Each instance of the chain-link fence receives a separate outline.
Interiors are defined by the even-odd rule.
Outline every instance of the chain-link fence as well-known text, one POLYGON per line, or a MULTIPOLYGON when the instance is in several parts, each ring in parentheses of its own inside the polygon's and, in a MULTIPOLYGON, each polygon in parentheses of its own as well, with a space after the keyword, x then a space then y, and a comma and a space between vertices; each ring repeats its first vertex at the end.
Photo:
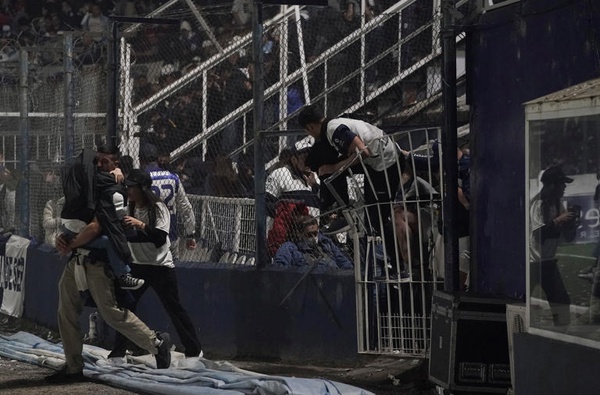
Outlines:
POLYGON ((2 51, 4 55, 0 64, 2 89, 0 95, 0 135, 1 165, 5 168, 0 194, 2 205, 2 230, 33 236, 43 242, 45 234, 55 233, 57 228, 57 211, 61 192, 59 176, 60 167, 64 161, 65 139, 72 139, 73 148, 93 147, 97 139, 106 136, 106 72, 105 45, 99 36, 85 35, 81 33, 69 33, 62 36, 40 38, 34 43, 15 38, 2 38, 2 51))
MULTIPOLYGON (((429 324, 428 298, 440 279, 433 262, 441 186, 430 143, 438 137, 441 120, 441 78, 439 1, 398 1, 385 6, 381 1, 362 11, 358 2, 348 2, 348 8, 322 7, 266 7, 262 40, 264 103, 259 119, 265 147, 262 165, 267 169, 266 183, 268 248, 271 259, 284 242, 292 240, 298 213, 316 216, 318 229, 331 233, 330 239, 355 266, 357 277, 361 352, 391 352, 415 355, 425 354, 429 324), (399 150, 427 152, 428 169, 421 179, 437 192, 405 199, 411 182, 418 176, 413 166, 407 166, 401 177, 400 195, 391 194, 402 203, 389 207, 390 217, 367 220, 386 225, 373 232, 365 224, 365 212, 375 212, 364 199, 370 177, 352 172, 343 184, 348 196, 346 207, 332 199, 324 202, 324 196, 341 188, 307 172, 303 149, 306 133, 297 126, 296 115, 305 104, 316 104, 329 117, 343 116, 365 120, 385 131, 399 150), (332 232, 331 227, 341 218, 354 225, 356 231, 332 232)), ((150 16, 178 20, 176 25, 146 23, 125 27, 121 44, 121 138, 123 150, 134 158, 135 165, 147 166, 148 159, 178 175, 194 207, 196 228, 202 244, 196 252, 180 250, 185 259, 252 265, 256 246, 254 196, 254 117, 253 89, 258 77, 252 61, 252 36, 247 12, 235 16, 232 9, 191 1, 170 1, 150 16)))
MULTIPOLYGON (((147 23, 125 26, 121 48, 121 138, 123 151, 133 157, 135 164, 145 149, 157 150, 159 164, 178 174, 188 194, 234 198, 254 198, 253 161, 253 111, 252 92, 255 75, 252 61, 250 24, 237 25, 231 8, 223 6, 204 6, 200 1, 171 1, 153 13, 151 17, 178 20, 176 25, 147 23)), ((338 9, 330 7, 266 7, 263 40, 265 102, 262 123, 267 149, 264 159, 265 167, 272 169, 305 135, 286 132, 298 128, 295 117, 302 106, 308 103, 317 103, 329 117, 344 114, 364 119, 393 132, 409 125, 439 125, 441 85, 439 61, 439 22, 435 1, 402 1, 387 8, 379 4, 362 11, 355 3, 352 9, 338 9)))
MULTIPOLYGON (((408 151, 422 147, 426 152, 441 123, 441 85, 438 1, 368 2, 368 8, 362 11, 358 2, 348 2, 350 8, 265 6, 262 43, 264 102, 260 131, 254 130, 253 88, 257 77, 252 60, 251 12, 228 5, 207 5, 198 0, 170 0, 149 14, 146 23, 118 22, 117 81, 109 80, 112 50, 110 38, 72 33, 48 39, 41 45, 5 40, 2 62, 0 108, 2 163, 6 168, 2 181, 2 227, 42 239, 56 230, 56 219, 60 210, 58 168, 64 161, 65 147, 92 147, 107 134, 107 103, 111 102, 109 87, 118 86, 118 137, 128 168, 155 166, 155 170, 174 173, 188 196, 189 208, 177 208, 180 237, 195 231, 201 245, 193 252, 180 245, 180 259, 253 265, 257 242, 254 181, 254 137, 259 131, 264 136, 265 148, 262 164, 270 177, 277 173, 278 187, 272 189, 266 177, 267 198, 271 204, 268 233, 275 227, 291 230, 294 212, 285 207, 291 203, 317 218, 321 231, 346 214, 364 211, 362 199, 369 177, 352 173, 346 180, 349 207, 323 203, 323 194, 330 188, 322 177, 307 173, 298 157, 307 136, 297 125, 296 116, 305 104, 316 104, 329 117, 343 116, 362 119, 384 130, 398 147, 408 151), (287 215, 278 217, 278 208, 287 215)), ((382 259, 378 242, 349 232, 330 235, 332 240, 355 266, 362 302, 359 307, 362 321, 360 351, 389 350, 422 355, 428 324, 424 301, 437 279, 429 264, 432 254, 423 251, 431 246, 426 232, 402 245, 391 264, 397 270, 373 273, 382 259), (411 332, 410 344, 394 339, 403 338, 411 332), (371 276, 363 270, 373 264, 371 276), (401 277, 403 267, 410 280, 401 277)), ((163 184, 156 186, 165 202, 176 201, 170 188, 163 184)), ((268 241, 272 256, 288 237, 268 241)), ((393 228, 394 240, 401 240, 400 228, 393 228)), ((425 226, 418 209, 417 226, 425 226)), ((355 215, 346 218, 356 225, 359 217, 355 215)), ((431 171, 426 181, 434 184, 431 171)), ((428 211, 434 207, 430 198, 428 211)))

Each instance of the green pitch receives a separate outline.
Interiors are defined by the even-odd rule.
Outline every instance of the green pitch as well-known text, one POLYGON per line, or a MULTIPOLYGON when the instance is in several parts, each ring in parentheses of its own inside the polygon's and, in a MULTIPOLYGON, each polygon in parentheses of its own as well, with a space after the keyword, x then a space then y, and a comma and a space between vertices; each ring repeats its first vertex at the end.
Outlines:
POLYGON ((592 255, 595 247, 595 243, 587 244, 566 244, 559 247, 557 254, 559 269, 562 275, 563 280, 568 291, 573 305, 589 306, 589 302, 591 287, 591 282, 587 280, 578 277, 579 272, 595 264, 595 259, 592 255))

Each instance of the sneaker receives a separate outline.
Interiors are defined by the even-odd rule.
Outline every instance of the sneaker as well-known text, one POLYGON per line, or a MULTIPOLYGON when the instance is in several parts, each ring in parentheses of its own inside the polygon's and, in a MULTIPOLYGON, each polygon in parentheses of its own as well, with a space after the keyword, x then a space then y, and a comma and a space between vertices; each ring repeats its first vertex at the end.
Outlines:
POLYGON ((579 271, 579 274, 582 275, 593 273, 595 268, 596 268, 596 265, 593 265, 585 269, 579 271))
POLYGON ((170 367, 171 361, 171 347, 172 343, 169 334, 165 332, 161 333, 157 332, 156 337, 157 341, 159 342, 157 346, 158 352, 155 356, 157 369, 166 369, 170 367))
POLYGON ((334 235, 340 233, 345 232, 351 229, 351 227, 343 216, 339 217, 332 221, 330 225, 324 230, 321 232, 325 235, 334 235))
POLYGON ((118 278, 118 284, 121 289, 137 290, 143 286, 145 281, 142 279, 135 278, 133 277, 128 273, 118 278))
POLYGON ((400 274, 399 279, 401 283, 410 282, 412 279, 410 274, 406 271, 402 271, 400 274))
POLYGON ((76 383, 88 381, 81 371, 74 373, 66 373, 66 367, 51 375, 45 377, 44 379, 47 383, 54 384, 63 384, 76 383))
POLYGON ((195 353, 191 354, 185 353, 185 358, 195 358, 202 359, 204 354, 203 353, 202 349, 199 353, 195 353))
POLYGON ((578 272, 578 278, 579 278, 593 282, 595 275, 596 269, 596 265, 594 265, 582 270, 578 272))
POLYGON ((591 282, 593 282, 594 278, 594 273, 580 273, 579 275, 578 273, 578 278, 590 281, 591 282))

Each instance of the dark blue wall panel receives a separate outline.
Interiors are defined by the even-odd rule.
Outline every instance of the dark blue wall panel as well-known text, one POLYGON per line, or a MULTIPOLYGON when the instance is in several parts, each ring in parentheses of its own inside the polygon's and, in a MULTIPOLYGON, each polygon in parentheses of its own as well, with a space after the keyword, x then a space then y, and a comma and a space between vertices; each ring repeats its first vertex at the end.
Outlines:
MULTIPOLYGON (((205 353, 210 358, 255 358, 295 362, 308 361, 319 361, 333 364, 357 360, 357 339, 354 278, 353 272, 318 273, 307 277, 284 304, 280 307, 280 302, 304 273, 293 269, 269 268, 260 271, 253 267, 206 264, 185 264, 176 268, 182 301, 199 330, 205 353)), ((31 247, 28 251, 26 275, 25 317, 37 323, 56 328, 56 314, 58 303, 57 284, 66 261, 56 254, 31 247)), ((150 290, 143 296, 137 313, 152 329, 171 332, 177 345, 179 340, 169 319, 154 292, 150 290)), ((87 320, 91 309, 86 309, 81 316, 82 329, 87 332, 87 320)))
POLYGON ((468 100, 472 111, 471 132, 473 136, 473 173, 474 219, 473 236, 474 256, 477 267, 476 289, 480 292, 520 298, 525 295, 525 141, 524 102, 587 80, 600 76, 600 4, 594 1, 529 0, 486 13, 475 25, 468 28, 467 59, 469 66, 468 100))
POLYGON ((545 395, 598 394, 600 386, 600 363, 600 350, 583 346, 523 333, 515 333, 514 338, 515 360, 515 395, 543 394, 545 395))

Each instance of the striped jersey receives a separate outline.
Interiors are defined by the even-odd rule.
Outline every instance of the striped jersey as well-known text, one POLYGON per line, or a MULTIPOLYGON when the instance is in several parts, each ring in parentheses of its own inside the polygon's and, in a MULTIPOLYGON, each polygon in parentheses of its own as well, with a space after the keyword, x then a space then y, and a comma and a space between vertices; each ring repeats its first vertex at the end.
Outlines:
POLYGON ((145 169, 149 174, 152 179, 152 190, 165 204, 170 214, 170 220, 169 239, 174 242, 179 236, 177 226, 177 219, 178 215, 182 218, 184 227, 185 235, 193 234, 196 227, 195 217, 192 206, 188 199, 183 186, 177 174, 161 168, 155 164, 149 164, 145 169))

